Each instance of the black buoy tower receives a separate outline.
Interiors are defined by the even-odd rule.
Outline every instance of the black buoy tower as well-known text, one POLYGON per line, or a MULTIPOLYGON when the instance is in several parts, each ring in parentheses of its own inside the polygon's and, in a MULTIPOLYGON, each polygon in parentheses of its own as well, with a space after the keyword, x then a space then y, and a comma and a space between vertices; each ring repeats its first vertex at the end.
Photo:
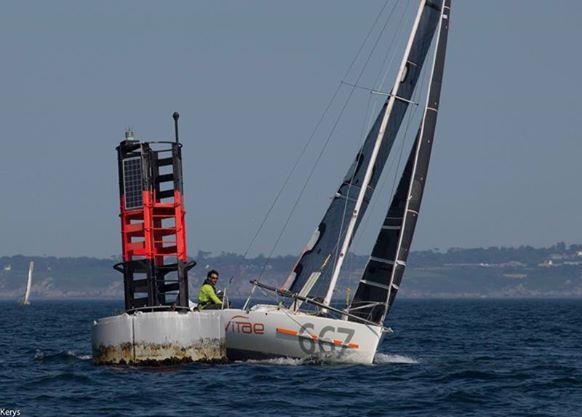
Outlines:
POLYGON ((174 141, 140 141, 135 139, 132 131, 127 131, 125 139, 117 147, 119 179, 120 211, 123 262, 117 264, 113 267, 124 275, 125 309, 130 312, 138 309, 189 308, 188 272, 196 263, 188 261, 183 191, 182 158, 178 126, 179 113, 173 112, 175 137, 174 141))

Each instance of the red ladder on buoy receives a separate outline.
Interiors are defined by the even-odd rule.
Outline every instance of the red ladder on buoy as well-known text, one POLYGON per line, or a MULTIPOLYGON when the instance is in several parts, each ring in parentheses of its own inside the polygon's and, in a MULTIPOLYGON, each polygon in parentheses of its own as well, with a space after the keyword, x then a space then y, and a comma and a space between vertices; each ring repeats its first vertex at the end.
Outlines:
POLYGON ((176 142, 166 141, 144 142, 134 139, 132 132, 127 132, 125 140, 117 147, 118 157, 122 246, 123 261, 114 267, 124 274, 125 306, 128 311, 150 307, 158 309, 164 307, 173 308, 177 306, 188 308, 188 272, 196 262, 188 262, 183 194, 181 144, 179 143, 177 126, 178 114, 174 113, 176 132, 176 142))

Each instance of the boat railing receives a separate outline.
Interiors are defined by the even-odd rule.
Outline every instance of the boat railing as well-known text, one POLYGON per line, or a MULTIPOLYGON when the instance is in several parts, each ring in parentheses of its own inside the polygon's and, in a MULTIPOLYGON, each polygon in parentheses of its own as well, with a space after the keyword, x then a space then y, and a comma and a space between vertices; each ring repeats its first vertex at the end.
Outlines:
POLYGON ((157 306, 148 306, 132 308, 126 311, 126 313, 131 314, 138 312, 142 312, 165 311, 189 312, 193 311, 188 307, 179 306, 175 305, 161 305, 157 306))
POLYGON ((354 311, 364 309, 381 305, 385 305, 385 303, 383 302, 372 302, 364 304, 363 304, 357 307, 353 307, 349 308, 349 311, 354 311))
POLYGON ((290 298, 304 302, 335 313, 343 317, 348 317, 365 324, 381 328, 384 332, 391 332, 391 329, 382 325, 382 324, 365 319, 350 313, 347 311, 333 307, 311 298, 302 296, 298 294, 285 289, 281 289, 264 284, 256 280, 251 280, 250 283, 258 287, 275 293, 283 297, 290 298))

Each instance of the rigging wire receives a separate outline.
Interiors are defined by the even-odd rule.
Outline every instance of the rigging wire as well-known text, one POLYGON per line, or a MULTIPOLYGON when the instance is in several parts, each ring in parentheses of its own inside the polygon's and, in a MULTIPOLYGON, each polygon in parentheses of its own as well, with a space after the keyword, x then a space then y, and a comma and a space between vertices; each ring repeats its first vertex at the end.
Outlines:
MULTIPOLYGON (((319 153, 299 194, 293 205, 284 225, 270 253, 269 258, 271 257, 279 243, 292 217, 299 202, 317 167, 319 162, 325 151, 352 97, 356 87, 352 87, 341 109, 332 126, 332 128, 326 139, 322 148, 319 153)), ((378 44, 381 37, 385 30, 396 7, 397 2, 396 2, 373 45, 363 66, 358 75, 354 84, 357 85, 363 75, 378 44)))
MULTIPOLYGON (((373 119, 375 112, 370 109, 375 107, 372 103, 374 100, 374 95, 369 93, 368 98, 366 112, 363 114, 368 116, 367 121, 365 116, 362 125, 361 137, 363 138, 372 127, 373 119)), ((351 271, 353 265, 352 260, 348 255, 346 255, 345 264, 345 270, 351 271)), ((358 237, 360 234, 356 232, 354 241, 352 244, 352 248, 354 248, 358 241, 358 237)), ((349 279, 350 287, 345 289, 347 290, 351 289, 353 286, 353 277, 349 279)), ((366 222, 369 216, 365 216, 363 220, 362 227, 366 225, 366 222)), ((348 300, 350 295, 346 290, 346 302, 347 306, 349 305, 348 300)), ((375 205, 372 205, 372 210, 375 205)))
MULTIPOLYGON (((393 179, 392 182, 392 189, 389 194, 388 203, 389 205, 392 200, 394 195, 394 186, 398 173, 402 157, 403 149, 412 119, 416 114, 418 108, 414 107, 407 112, 407 121, 406 121, 404 133, 401 140, 399 154, 393 179)), ((360 244, 367 231, 370 220, 379 200, 376 198, 371 201, 371 206, 362 221, 363 223, 358 233, 357 233, 352 246, 354 248, 360 244)), ((381 189, 385 188, 388 181, 388 176, 382 176, 384 177, 377 188, 381 189)), ((387 169, 387 174, 391 171, 396 161, 394 159, 389 162, 387 169)), ((353 286, 353 276, 349 286, 353 286)), ((352 295, 352 298, 355 294, 355 291, 352 295)))
MULTIPOLYGON (((261 279, 267 266, 268 261, 272 256, 285 232, 298 204, 306 189, 317 167, 319 162, 325 151, 337 127, 342 116, 346 109, 355 90, 355 87, 352 87, 341 109, 339 114, 333 123, 332 128, 325 141, 302 187, 276 240, 263 266, 259 275, 259 279, 261 279)), ((361 78, 378 44, 379 38, 377 38, 365 61, 363 66, 359 73, 355 82, 356 85, 361 78)), ((385 29, 387 24, 395 9, 395 5, 400 1, 396 0, 387 20, 382 29, 381 34, 385 29)), ((377 17, 369 33, 372 31, 381 14, 381 12, 377 17)), ((383 11, 389 0, 387 0, 382 10, 383 11)), ((337 90, 342 86, 341 82, 337 90)), ((369 38, 368 34, 365 41, 369 38)))
MULTIPOLYGON (((303 147, 299 155, 296 159, 291 169, 286 177, 282 186, 276 195, 265 215, 259 227, 253 236, 242 257, 246 258, 254 243, 263 229, 268 219, 276 204, 286 188, 296 169, 320 127, 328 112, 336 98, 343 84, 339 83, 327 104, 323 112, 303 147)), ((364 48, 373 30, 384 11, 390 0, 386 0, 368 31, 356 54, 352 60, 345 73, 343 79, 347 78, 364 48)))
MULTIPOLYGON (((418 112, 418 106, 416 106, 407 112, 407 119, 404 133, 400 140, 400 143, 397 162, 392 181, 391 189, 388 200, 390 205, 394 197, 397 177, 399 172, 402 159, 403 150, 408 137, 409 129, 411 122, 418 112)), ((359 232, 356 236, 354 243, 352 247, 355 248, 359 245, 362 239, 366 234, 368 226, 372 217, 379 200, 377 198, 372 201, 372 205, 364 219, 359 232)), ((428 74, 424 70, 419 83, 420 88, 415 89, 413 101, 418 102, 422 93, 426 90, 428 81, 428 74)), ((389 175, 385 175, 378 188, 382 189, 385 188, 389 175)), ((395 161, 391 160, 388 167, 387 172, 388 174, 392 169, 395 161)), ((354 281, 353 275, 350 280, 350 287, 353 287, 354 281)), ((385 79, 385 75, 382 83, 383 84, 385 79)), ((381 85, 377 87, 380 89, 381 85)), ((352 297, 356 294, 354 293, 352 297)))
MULTIPOLYGON (((421 77, 420 82, 420 89, 415 90, 416 97, 416 101, 419 101, 421 92, 428 88, 429 77, 427 73, 427 69, 431 66, 425 66, 423 68, 424 70, 421 77)), ((405 139, 407 135, 410 122, 410 118, 408 123, 402 143, 399 156, 398 163, 394 176, 391 193, 390 194, 392 199, 395 192, 397 175, 399 170, 403 151, 405 139)), ((414 110, 413 114, 416 115, 418 109, 418 105, 414 110)), ((432 38, 430 42, 432 44, 432 38)))
MULTIPOLYGON (((415 106, 407 112, 407 120, 404 133, 401 140, 398 159, 396 167, 392 181, 392 185, 388 200, 390 205, 394 197, 398 175, 402 161, 403 151, 406 142, 410 141, 409 136, 409 129, 412 121, 417 115, 420 106, 415 106)), ((420 96, 425 93, 428 94, 429 73, 428 69, 430 66, 425 65, 419 83, 420 88, 415 89, 414 94, 415 98, 414 100, 418 102, 420 100, 420 96)), ((364 232, 369 224, 370 214, 374 209, 378 202, 378 198, 372 202, 372 206, 368 214, 364 220, 365 225, 362 225, 361 231, 364 232)), ((361 239, 364 233, 362 233, 355 237, 357 242, 354 242, 354 248, 361 239)), ((385 177, 383 183, 387 183, 387 177, 385 177)), ((395 162, 393 160, 390 166, 395 162)))
MULTIPOLYGON (((405 14, 408 8, 408 3, 404 8, 404 10, 400 17, 396 30, 391 40, 387 49, 388 52, 385 57, 380 68, 379 74, 376 78, 376 83, 389 56, 391 57, 390 64, 391 65, 396 54, 395 42, 402 29, 405 14)), ((340 244, 344 232, 344 228, 346 219, 347 209, 349 199, 346 198, 342 214, 342 218, 336 244, 333 264, 335 265, 339 258, 340 244)), ((396 4, 376 40, 376 45, 381 38, 393 13, 396 9, 396 4)), ((347 197, 349 197, 354 178, 352 177, 348 186, 347 197)), ((362 140, 362 147, 367 137, 366 131, 363 130, 361 134, 362 140)), ((373 121, 373 116, 371 111, 368 130, 372 129, 373 121)), ((381 84, 378 89, 379 90, 367 89, 372 93, 380 91, 381 84)), ((358 87, 357 82, 352 86, 362 88, 364 87, 358 87)), ((371 101, 371 94, 368 103, 368 108, 371 101)), ((345 253, 346 261, 348 258, 347 253, 345 253)), ((387 68, 385 73, 387 74, 389 69, 387 68)))
MULTIPOLYGON (((305 153, 335 100, 343 84, 340 82, 337 87, 319 119, 288 174, 281 188, 274 199, 266 213, 259 227, 252 238, 244 253, 243 258, 246 258, 254 243, 263 229, 275 206, 288 184, 298 165, 305 153)), ((386 0, 377 14, 364 39, 360 45, 356 54, 352 60, 342 79, 347 79, 362 52, 379 20, 391 0, 386 0)), ((268 261, 271 257, 280 239, 279 236, 269 255, 266 259, 258 278, 261 279, 264 273, 268 261)), ((253 286, 245 303, 245 308, 247 307, 257 286, 253 286)), ((397 4, 401 0, 394 0, 394 5, 391 12, 392 13, 397 4)), ((282 235, 289 221, 288 218, 280 235, 282 235)), ((233 279, 232 275, 228 283, 229 285, 233 279)), ((305 188, 305 185, 300 194, 301 196, 305 188)), ((293 215, 294 207, 290 215, 293 215)), ((297 201, 294 206, 296 208, 297 201)))
MULTIPOLYGON (((399 2, 396 1, 381 29, 356 80, 352 85, 344 81, 344 84, 351 85, 351 90, 341 110, 334 123, 322 150, 312 170, 314 170, 330 139, 334 133, 337 126, 355 90, 358 86, 359 82, 365 71, 375 50, 387 27, 399 2)), ((352 176, 348 185, 348 189, 344 205, 340 227, 335 247, 335 252, 333 260, 329 265, 335 265, 339 256, 340 242, 342 238, 346 212, 349 199, 350 192, 354 177, 352 176)), ((365 141, 365 136, 362 143, 361 147, 365 141)), ((311 172, 308 180, 308 182, 312 174, 311 172)), ((301 197, 303 189, 299 197, 301 197)))
POLYGON ((403 29, 403 23, 405 19, 406 14, 410 8, 411 2, 407 2, 402 12, 397 29, 394 33, 393 37, 391 41, 391 47, 387 51, 387 53, 381 66, 377 77, 373 85, 375 85, 377 90, 382 91, 382 87, 385 83, 390 69, 396 56, 395 50, 397 49, 392 47, 398 38, 403 29), (380 83, 380 77, 382 74, 382 69, 385 69, 382 79, 380 83), (388 64, 387 62, 389 57, 390 57, 388 64))

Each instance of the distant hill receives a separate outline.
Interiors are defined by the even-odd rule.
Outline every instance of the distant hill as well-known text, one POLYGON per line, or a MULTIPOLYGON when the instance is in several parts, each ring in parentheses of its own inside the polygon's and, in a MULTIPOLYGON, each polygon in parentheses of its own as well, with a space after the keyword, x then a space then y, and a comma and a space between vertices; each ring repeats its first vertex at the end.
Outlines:
MULTIPOLYGON (((528 246, 513 248, 497 247, 468 249, 452 248, 445 251, 433 250, 412 252, 400 293, 402 297, 428 298, 495 297, 582 297, 582 245, 568 245, 559 243, 548 248, 535 248, 528 246)), ((35 261, 32 299, 99 298, 123 298, 122 275, 111 268, 119 259, 35 257, 19 255, 0 258, 0 299, 19 299, 24 292, 29 260, 35 261)), ((240 255, 229 253, 215 255, 200 250, 195 259, 198 263, 191 274, 191 291, 196 292, 208 269, 212 268, 221 271, 220 287, 228 286, 230 297, 245 297, 250 289, 249 280, 261 277, 262 282, 281 286, 296 260, 296 256, 281 256, 268 260, 261 256, 246 260, 240 255)), ((337 287, 336 296, 341 299, 346 298, 346 289, 355 287, 367 260, 364 256, 350 255, 344 265, 344 273, 337 287)))

